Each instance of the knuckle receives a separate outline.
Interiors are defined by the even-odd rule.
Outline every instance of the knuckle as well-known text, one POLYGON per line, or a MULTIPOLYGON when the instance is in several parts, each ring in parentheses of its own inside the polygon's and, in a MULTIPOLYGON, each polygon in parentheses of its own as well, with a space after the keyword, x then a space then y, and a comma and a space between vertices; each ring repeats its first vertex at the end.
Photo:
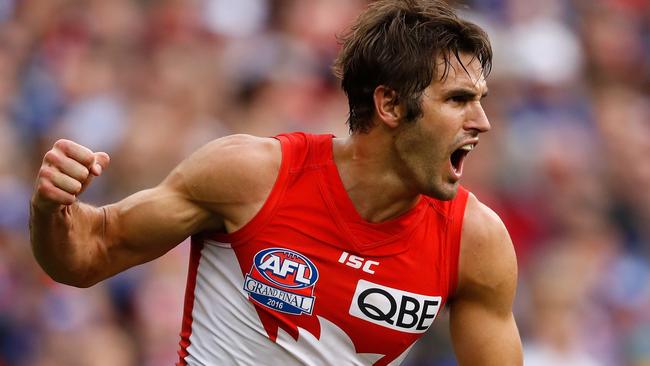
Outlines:
POLYGON ((43 197, 47 198, 49 191, 45 183, 41 181, 41 182, 38 183, 36 187, 36 192, 39 197, 43 197))
POLYGON ((55 187, 51 180, 47 179, 40 179, 37 185, 36 189, 38 193, 46 196, 50 194, 51 191, 55 190, 55 187))
POLYGON ((44 162, 51 163, 55 163, 59 160, 58 155, 54 150, 54 149, 47 151, 44 156, 44 162))
POLYGON ((52 190, 50 189, 53 188, 53 185, 51 181, 43 179, 40 179, 37 186, 39 190, 46 191, 52 190))
POLYGON ((51 168, 47 166, 42 166, 39 171, 39 177, 43 178, 48 179, 48 180, 52 178, 53 174, 52 168, 51 168))
POLYGON ((56 198, 56 190, 54 186, 45 182, 41 182, 37 187, 37 193, 41 200, 52 201, 57 201, 56 198))
POLYGON ((58 149, 65 150, 68 146, 70 142, 69 140, 63 139, 59 139, 54 143, 54 147, 58 149))

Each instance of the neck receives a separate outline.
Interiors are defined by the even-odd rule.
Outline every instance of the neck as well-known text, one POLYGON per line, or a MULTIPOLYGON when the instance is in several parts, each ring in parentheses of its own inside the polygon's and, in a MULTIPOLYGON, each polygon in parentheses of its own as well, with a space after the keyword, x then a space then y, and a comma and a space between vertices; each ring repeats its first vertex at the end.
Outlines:
POLYGON ((399 163, 395 158, 394 152, 387 146, 392 146, 391 136, 378 130, 380 128, 373 128, 368 134, 355 134, 343 139, 334 139, 333 145, 334 159, 343 184, 358 213, 366 220, 370 222, 382 222, 398 216, 415 206, 419 197, 418 191, 407 184, 407 180, 400 175, 398 167, 399 163))

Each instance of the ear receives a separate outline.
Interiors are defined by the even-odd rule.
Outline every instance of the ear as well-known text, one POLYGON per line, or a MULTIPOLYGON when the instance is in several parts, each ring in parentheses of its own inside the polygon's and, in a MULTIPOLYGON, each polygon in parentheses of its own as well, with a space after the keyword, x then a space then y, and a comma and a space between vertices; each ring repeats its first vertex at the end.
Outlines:
POLYGON ((375 88, 373 96, 375 112, 380 121, 392 128, 396 128, 399 124, 402 118, 403 110, 401 103, 399 101, 398 95, 396 91, 386 86, 380 85, 375 88))

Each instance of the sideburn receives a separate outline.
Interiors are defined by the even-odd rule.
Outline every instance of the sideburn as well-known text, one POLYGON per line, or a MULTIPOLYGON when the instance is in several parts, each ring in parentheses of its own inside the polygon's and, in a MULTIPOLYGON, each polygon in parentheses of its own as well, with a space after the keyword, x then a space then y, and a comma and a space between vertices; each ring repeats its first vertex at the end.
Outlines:
POLYGON ((418 119, 423 116, 422 106, 421 105, 422 93, 417 94, 419 95, 414 95, 411 97, 404 100, 405 113, 404 120, 409 123, 413 123, 418 119))
MULTIPOLYGON (((421 152, 421 136, 422 134, 421 127, 418 123, 418 118, 414 118, 410 121, 405 118, 393 136, 395 155, 395 160, 396 168, 400 175, 408 181, 415 183, 419 181, 418 176, 423 174, 423 168, 417 158, 421 152)), ((413 187, 419 189, 420 187, 413 187)))

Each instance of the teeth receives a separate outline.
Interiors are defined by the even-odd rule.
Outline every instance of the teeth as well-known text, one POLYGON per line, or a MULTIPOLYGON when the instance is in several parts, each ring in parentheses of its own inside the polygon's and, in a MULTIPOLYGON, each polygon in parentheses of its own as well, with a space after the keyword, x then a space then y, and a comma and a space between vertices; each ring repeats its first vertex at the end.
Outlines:
POLYGON ((473 144, 466 144, 459 148, 462 150, 469 151, 473 150, 473 149, 475 145, 473 144))

